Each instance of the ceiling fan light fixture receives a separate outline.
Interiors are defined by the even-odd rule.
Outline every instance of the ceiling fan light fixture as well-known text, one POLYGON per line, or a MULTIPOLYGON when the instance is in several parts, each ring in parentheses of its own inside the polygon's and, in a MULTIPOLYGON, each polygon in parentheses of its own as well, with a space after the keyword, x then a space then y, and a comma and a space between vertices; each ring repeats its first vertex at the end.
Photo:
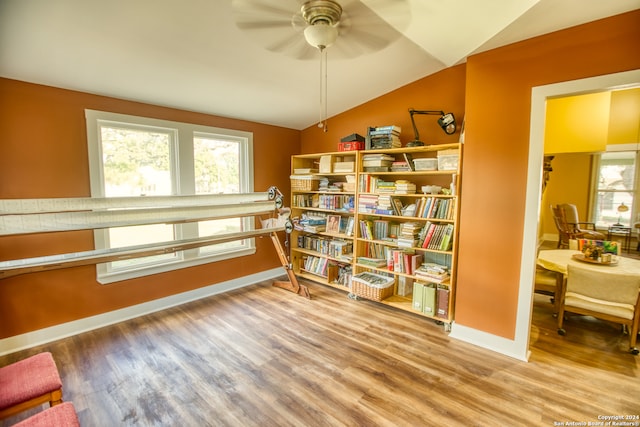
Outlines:
POLYGON ((307 43, 316 48, 322 50, 334 43, 338 36, 338 32, 337 28, 325 22, 321 22, 308 26, 304 31, 304 35, 307 43))

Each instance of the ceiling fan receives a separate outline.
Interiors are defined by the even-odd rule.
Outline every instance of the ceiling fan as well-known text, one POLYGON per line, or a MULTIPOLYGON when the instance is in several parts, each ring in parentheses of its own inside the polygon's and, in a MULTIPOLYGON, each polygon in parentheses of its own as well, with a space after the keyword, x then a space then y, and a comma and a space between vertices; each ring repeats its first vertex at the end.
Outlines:
POLYGON ((335 59, 355 57, 380 50, 402 35, 402 31, 407 28, 411 17, 408 0, 233 0, 232 4, 236 25, 248 35, 255 38, 259 44, 271 51, 278 52, 299 59, 310 59, 317 58, 317 49, 322 50, 332 44, 331 57, 335 59))

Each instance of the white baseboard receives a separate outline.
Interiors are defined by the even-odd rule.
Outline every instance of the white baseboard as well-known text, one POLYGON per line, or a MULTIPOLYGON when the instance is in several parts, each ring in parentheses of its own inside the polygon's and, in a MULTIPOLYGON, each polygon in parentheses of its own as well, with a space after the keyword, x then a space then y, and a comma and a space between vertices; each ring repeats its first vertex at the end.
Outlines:
POLYGON ((449 336, 456 339, 517 359, 523 361, 528 362, 528 358, 530 354, 526 342, 517 342, 520 340, 511 340, 461 325, 454 322, 449 336))
POLYGON ((214 295, 230 291, 263 281, 283 276, 285 272, 282 267, 211 285, 205 287, 132 306, 86 318, 6 338, 0 340, 0 356, 47 343, 127 320, 214 295))

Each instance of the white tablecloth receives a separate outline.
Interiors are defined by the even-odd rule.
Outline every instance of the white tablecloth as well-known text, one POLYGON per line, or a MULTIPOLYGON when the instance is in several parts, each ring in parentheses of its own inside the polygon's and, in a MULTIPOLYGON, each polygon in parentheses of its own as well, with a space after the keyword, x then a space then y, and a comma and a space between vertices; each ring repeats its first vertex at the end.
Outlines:
POLYGON ((573 259, 572 256, 575 254, 581 254, 580 251, 565 249, 556 249, 552 250, 540 250, 537 260, 538 265, 549 270, 560 272, 566 275, 567 271, 567 265, 570 264, 578 265, 584 268, 601 271, 606 271, 612 274, 627 274, 631 273, 640 275, 640 260, 618 256, 618 264, 614 265, 602 265, 585 262, 573 259))

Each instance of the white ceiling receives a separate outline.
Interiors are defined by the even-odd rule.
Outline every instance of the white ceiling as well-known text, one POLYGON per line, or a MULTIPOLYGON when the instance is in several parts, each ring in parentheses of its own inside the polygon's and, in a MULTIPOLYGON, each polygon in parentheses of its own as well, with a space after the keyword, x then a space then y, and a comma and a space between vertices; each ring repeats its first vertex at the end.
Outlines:
MULTIPOLYGON (((317 122, 320 114, 319 59, 302 60, 265 49, 258 40, 236 26, 230 0, 0 0, 0 76, 20 80, 159 105, 299 129, 303 129, 317 122)), ((332 57, 332 48, 338 48, 341 38, 328 50, 328 116, 332 116, 452 65, 463 62, 472 54, 561 29, 640 8, 640 0, 395 0, 387 0, 409 4, 411 21, 401 29, 403 35, 381 50, 347 59, 332 57)), ((300 0, 272 0, 280 6, 298 9, 300 0)), ((374 9, 380 0, 360 0, 374 9)), ((344 5, 355 0, 338 0, 344 5)))

